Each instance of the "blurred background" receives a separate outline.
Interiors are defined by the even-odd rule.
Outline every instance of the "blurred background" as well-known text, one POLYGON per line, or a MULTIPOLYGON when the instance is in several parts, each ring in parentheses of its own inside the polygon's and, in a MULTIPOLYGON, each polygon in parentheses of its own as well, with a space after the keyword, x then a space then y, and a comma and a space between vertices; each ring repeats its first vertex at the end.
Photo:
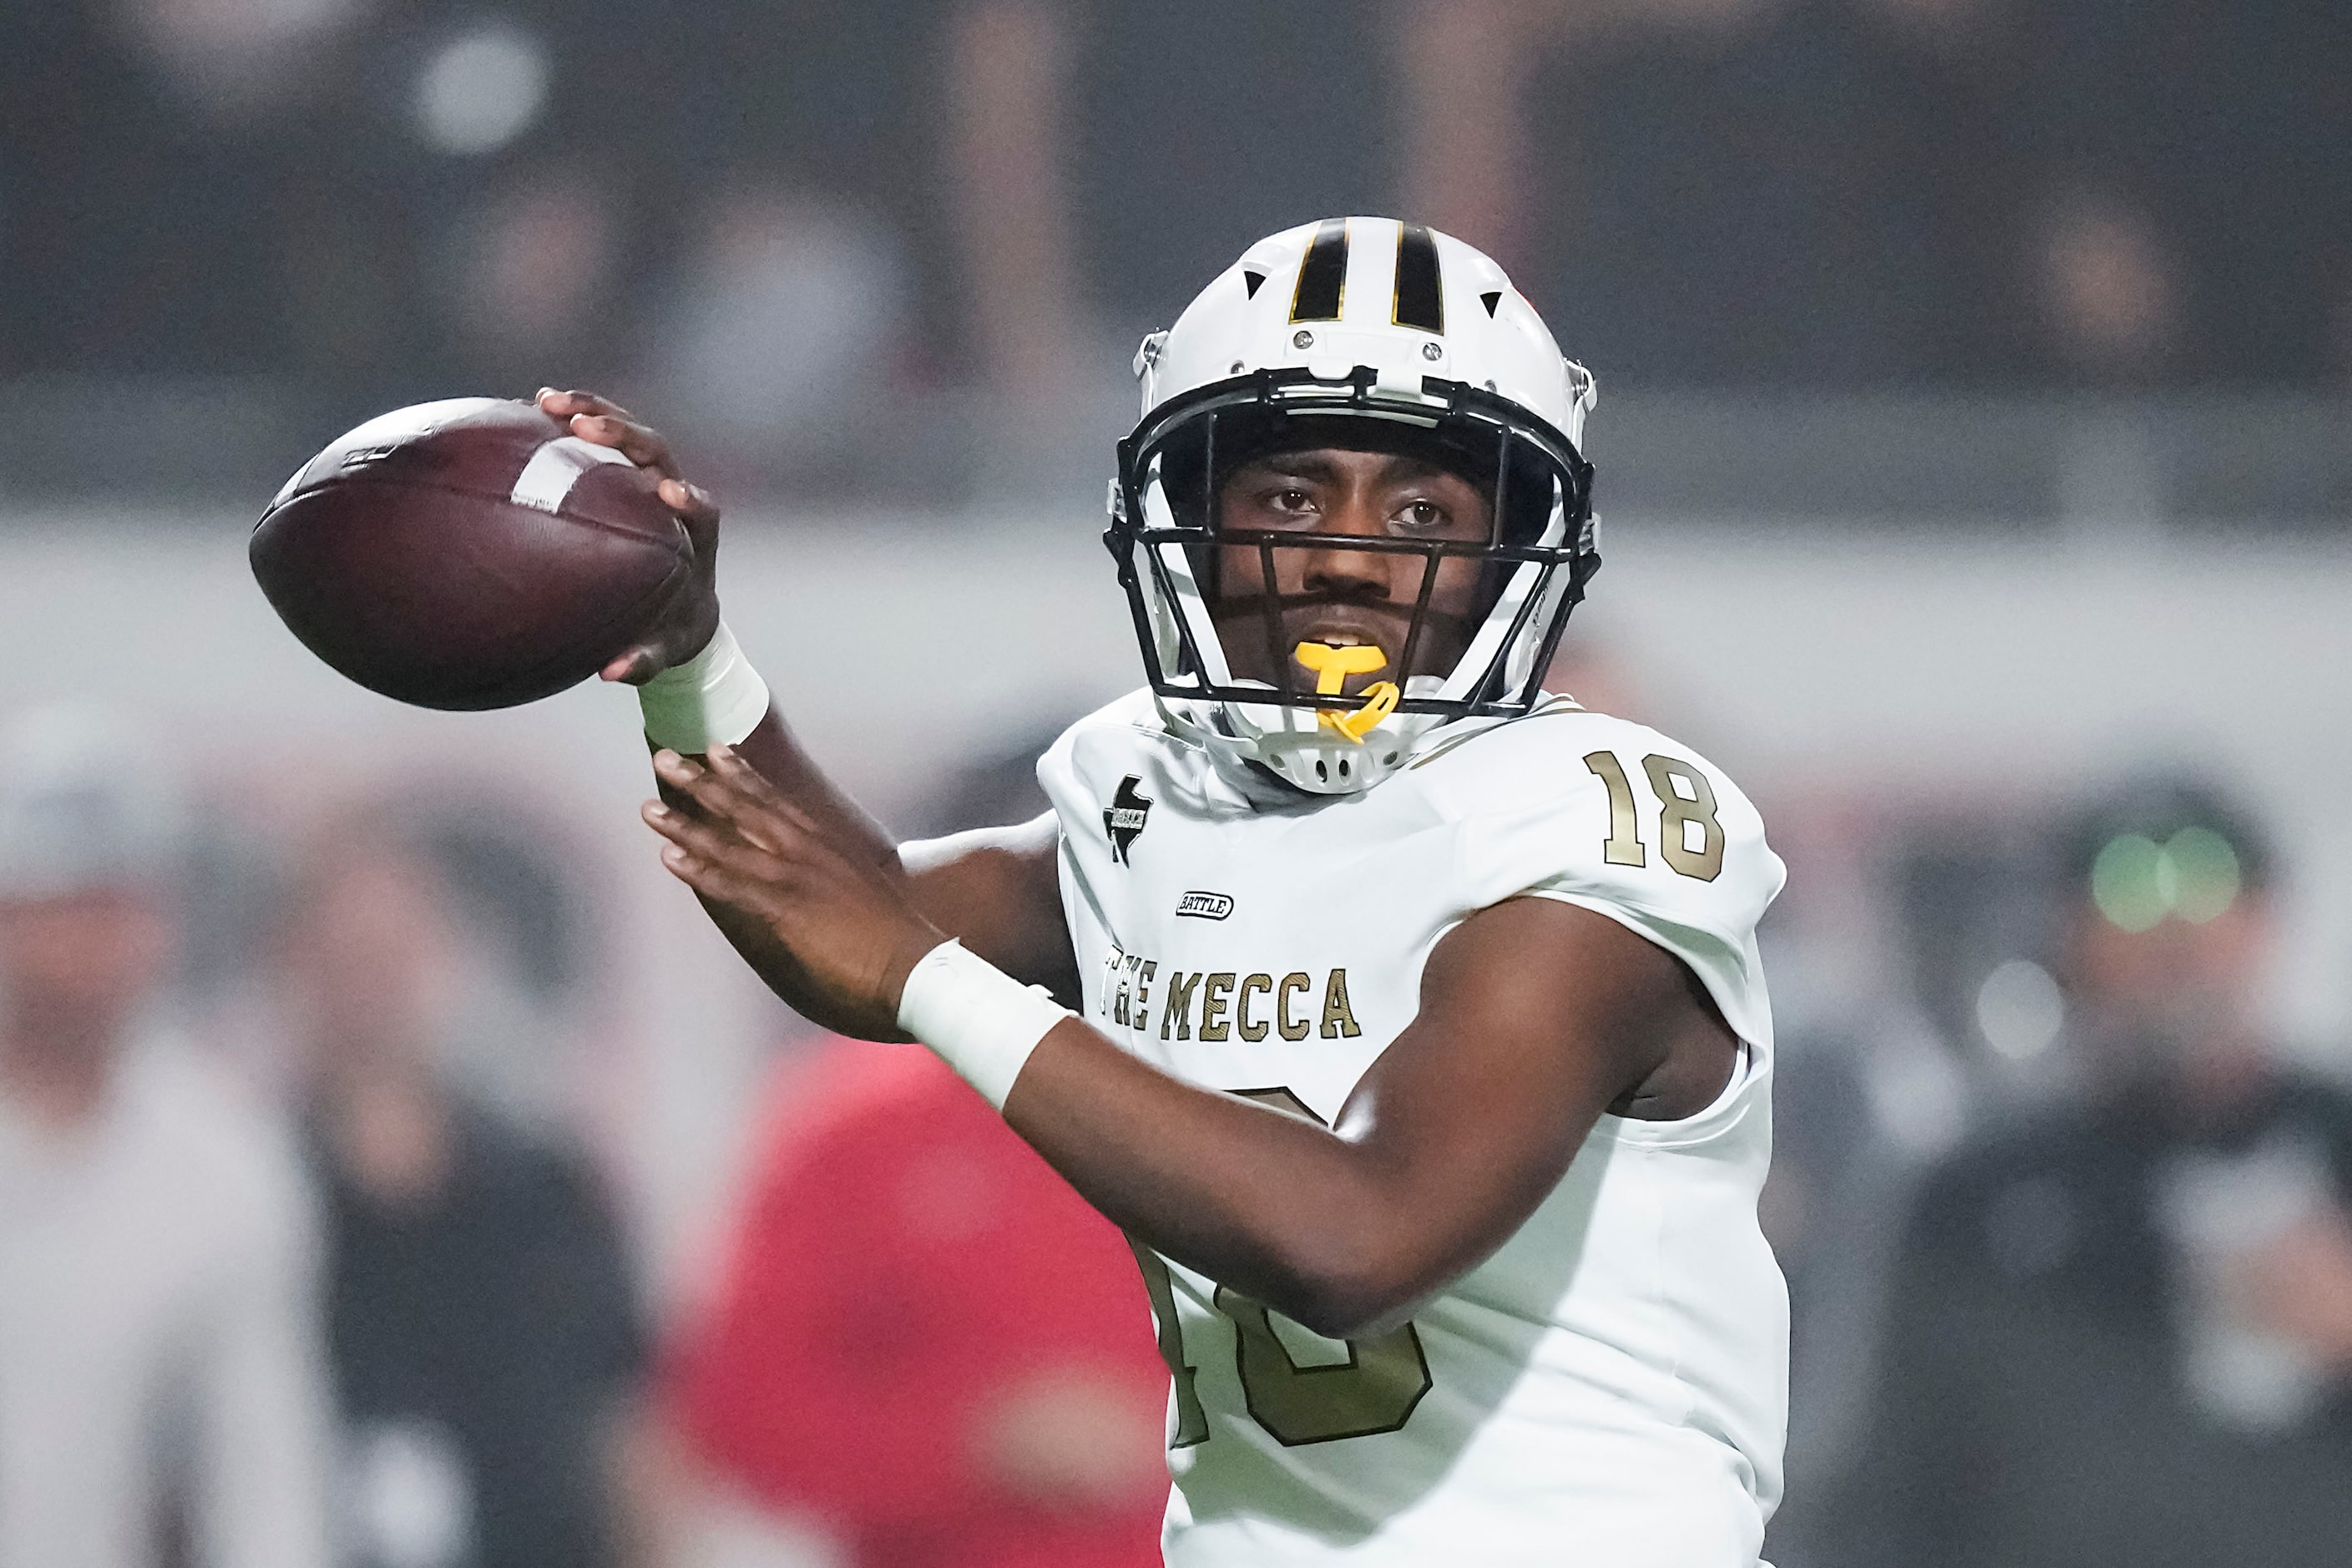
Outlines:
POLYGON ((1279 0, 456 5, 386 0, 0 0, 0 617, 18 669, 0 707, 0 1565, 1148 1562, 1161 1393, 1131 1262, 985 1125, 927 1143, 898 1135, 938 1086, 898 1056, 845 1058, 762 993, 656 862, 633 810, 647 782, 628 695, 588 689, 500 715, 410 711, 341 682, 283 632, 246 573, 243 536, 286 472, 363 416, 426 397, 593 386, 652 419, 728 506, 729 618, 817 753, 889 824, 911 834, 1034 812, 1025 765, 1063 722, 1135 683, 1138 660, 1098 531, 1135 344, 1258 236, 1334 213, 1400 213, 1496 255, 1602 389, 1590 433, 1606 561, 1554 685, 1674 733, 1727 768, 1761 804, 1791 878, 1764 931, 1782 1048, 1771 1228, 1795 1297, 1790 1497, 1769 1549, 1781 1565, 2352 1561, 2352 12, 2317 0, 1279 0), (917 1322, 940 1297, 995 1299, 1003 1321, 917 1322))

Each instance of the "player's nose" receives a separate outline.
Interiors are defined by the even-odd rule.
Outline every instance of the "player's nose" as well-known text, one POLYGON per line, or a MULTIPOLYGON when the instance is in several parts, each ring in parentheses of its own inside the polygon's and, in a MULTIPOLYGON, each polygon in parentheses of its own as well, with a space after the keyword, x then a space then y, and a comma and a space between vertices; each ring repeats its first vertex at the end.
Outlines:
POLYGON ((1318 531, 1325 534, 1355 537, 1383 537, 1388 531, 1385 518, 1377 503, 1380 498, 1364 486, 1348 485, 1338 489, 1338 493, 1328 500, 1325 520, 1318 531))
MULTIPOLYGON (((1373 550, 1350 549, 1338 544, 1307 550, 1304 566, 1304 586, 1309 591, 1349 597, 1388 594, 1392 565, 1389 552, 1373 550)), ((1385 538, 1386 524, 1369 497, 1351 493, 1328 509, 1317 533, 1323 538, 1385 538)))

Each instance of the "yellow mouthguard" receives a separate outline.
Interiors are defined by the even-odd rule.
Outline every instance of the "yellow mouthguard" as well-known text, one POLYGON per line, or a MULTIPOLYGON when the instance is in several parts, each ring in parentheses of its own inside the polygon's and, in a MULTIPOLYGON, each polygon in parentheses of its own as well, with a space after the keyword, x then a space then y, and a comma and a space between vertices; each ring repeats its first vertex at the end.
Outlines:
POLYGON ((1401 694, 1394 682, 1377 682, 1366 689, 1367 703, 1364 707, 1345 713, 1321 712, 1318 717, 1324 726, 1344 736, 1351 742, 1360 743, 1366 734, 1395 711, 1401 694))
POLYGON ((1299 663, 1318 675, 1317 694, 1334 695, 1340 693, 1345 677, 1379 668, 1387 662, 1385 652, 1376 645, 1339 646, 1304 640, 1297 645, 1294 655, 1299 663))
MULTIPOLYGON (((1384 650, 1374 645, 1339 646, 1304 641, 1297 645, 1294 656, 1301 665, 1316 673, 1318 696, 1339 696, 1347 676, 1370 672, 1388 662, 1384 650)), ((1347 712, 1322 711, 1318 715, 1322 725, 1357 743, 1394 711, 1402 692, 1394 683, 1382 681, 1365 689, 1366 705, 1347 712)))

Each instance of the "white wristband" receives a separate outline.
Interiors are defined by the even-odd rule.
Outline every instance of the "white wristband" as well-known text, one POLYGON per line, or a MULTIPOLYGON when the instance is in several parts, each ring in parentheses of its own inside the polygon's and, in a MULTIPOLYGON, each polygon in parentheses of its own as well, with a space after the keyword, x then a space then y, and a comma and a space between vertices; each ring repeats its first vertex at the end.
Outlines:
POLYGON ((706 753, 713 744, 735 744, 746 738, 763 718, 771 702, 768 686, 744 657, 731 631, 722 621, 706 647, 691 659, 659 673, 637 689, 646 734, 655 744, 689 756, 706 753))
POLYGON ((1070 1014, 1054 1002, 1042 987, 1027 987, 951 940, 931 950, 915 964, 905 983, 898 1015, 898 1027, 927 1046, 999 1110, 1031 1053, 1049 1031, 1070 1014))

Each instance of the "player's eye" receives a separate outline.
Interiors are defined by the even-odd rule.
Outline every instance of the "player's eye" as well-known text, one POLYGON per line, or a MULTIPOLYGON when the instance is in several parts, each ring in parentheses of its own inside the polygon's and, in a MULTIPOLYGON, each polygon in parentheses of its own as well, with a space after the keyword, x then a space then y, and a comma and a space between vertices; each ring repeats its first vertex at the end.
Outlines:
POLYGON ((1282 486, 1265 491, 1261 499, 1265 510, 1286 521, 1306 521, 1311 519, 1317 511, 1315 498, 1303 489, 1294 486, 1282 486))
POLYGON ((1443 507, 1426 499, 1417 499, 1406 503, 1396 514, 1396 521, 1412 531, 1434 531, 1444 529, 1450 521, 1450 516, 1443 507))

